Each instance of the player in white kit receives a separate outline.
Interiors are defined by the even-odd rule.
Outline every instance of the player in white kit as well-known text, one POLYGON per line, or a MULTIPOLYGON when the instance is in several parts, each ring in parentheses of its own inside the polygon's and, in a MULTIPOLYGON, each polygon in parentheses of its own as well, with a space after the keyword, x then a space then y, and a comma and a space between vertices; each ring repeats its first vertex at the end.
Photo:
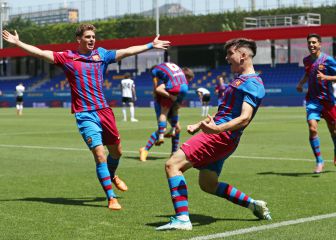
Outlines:
POLYGON ((16 87, 16 103, 17 115, 21 116, 23 111, 23 93, 24 95, 25 88, 22 83, 19 83, 16 87))
POLYGON ((136 97, 135 86, 134 81, 129 77, 131 77, 129 73, 126 73, 123 80, 121 81, 122 101, 122 105, 123 121, 127 121, 127 114, 126 105, 128 104, 130 108, 130 117, 131 122, 138 122, 138 121, 135 117, 135 113, 134 102, 136 101, 136 97))
POLYGON ((210 91, 205 88, 202 87, 197 89, 197 93, 201 102, 202 106, 202 115, 200 116, 204 116, 204 117, 208 115, 209 109, 210 93, 210 91))

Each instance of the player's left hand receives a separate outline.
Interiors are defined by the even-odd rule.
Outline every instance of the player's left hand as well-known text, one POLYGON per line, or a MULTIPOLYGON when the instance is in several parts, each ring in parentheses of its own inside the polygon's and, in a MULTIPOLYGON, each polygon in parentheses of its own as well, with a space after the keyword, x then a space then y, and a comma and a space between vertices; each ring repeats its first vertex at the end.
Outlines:
POLYGON ((158 34, 154 40, 153 43, 153 48, 159 49, 163 49, 166 50, 170 45, 170 41, 160 40, 159 39, 160 35, 158 34))
POLYGON ((201 124, 200 128, 204 133, 209 134, 217 134, 221 132, 220 128, 215 123, 213 119, 209 114, 208 117, 209 121, 208 122, 204 120, 204 121, 201 122, 201 124))
POLYGON ((318 81, 327 80, 326 77, 326 75, 321 72, 318 70, 317 69, 318 72, 317 77, 318 81))

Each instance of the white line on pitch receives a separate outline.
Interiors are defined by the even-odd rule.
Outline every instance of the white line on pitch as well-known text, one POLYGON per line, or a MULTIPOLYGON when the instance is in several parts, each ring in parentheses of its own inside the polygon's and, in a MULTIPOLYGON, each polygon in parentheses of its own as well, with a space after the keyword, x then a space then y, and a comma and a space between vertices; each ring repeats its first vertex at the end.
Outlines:
MULTIPOLYGON (((60 147, 49 147, 41 146, 21 145, 14 145, 0 144, 0 147, 6 148, 16 148, 37 149, 43 149, 54 150, 75 151, 88 151, 88 149, 86 148, 80 148, 60 147)), ((252 159, 273 160, 295 161, 305 161, 314 162, 314 160, 313 159, 295 158, 272 157, 252 156, 244 156, 234 155, 230 157, 233 158, 239 158, 252 159)), ((149 152, 152 154, 161 155, 169 155, 172 153, 162 152, 151 152, 153 151, 149 152)), ((125 153, 137 154, 140 152, 136 151, 128 151, 126 150, 122 152, 125 153)), ((332 160, 324 160, 327 162, 332 162, 332 160)))
POLYGON ((271 229, 287 226, 303 223, 321 220, 336 217, 336 213, 330 213, 330 214, 311 216, 313 217, 301 218, 293 220, 285 221, 272 224, 264 225, 256 227, 246 228, 231 231, 220 233, 215 234, 196 237, 189 239, 190 240, 205 240, 223 238, 231 236, 246 234, 247 233, 258 232, 271 229))
MULTIPOLYGON (((31 132, 16 132, 0 133, 0 136, 7 136, 24 135, 42 135, 67 133, 77 133, 80 131, 73 130, 69 130, 67 131, 51 131, 35 132, 37 131, 31 132)), ((133 130, 137 130, 142 129, 140 130, 147 129, 156 129, 158 128, 154 126, 152 127, 135 127, 129 128, 127 129, 131 131, 133 130)), ((120 127, 117 129, 122 130, 126 130, 126 128, 120 127)))

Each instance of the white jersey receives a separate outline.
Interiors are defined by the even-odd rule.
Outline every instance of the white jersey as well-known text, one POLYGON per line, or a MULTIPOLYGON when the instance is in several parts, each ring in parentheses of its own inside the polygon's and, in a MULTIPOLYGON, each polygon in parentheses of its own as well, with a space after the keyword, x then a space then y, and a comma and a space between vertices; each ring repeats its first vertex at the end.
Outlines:
POLYGON ((16 95, 19 96, 23 96, 24 90, 25 92, 25 87, 21 84, 20 84, 16 86, 16 95))
POLYGON ((201 87, 202 88, 198 88, 197 91, 197 92, 201 92, 203 96, 204 95, 208 95, 206 94, 210 95, 210 94, 209 90, 206 89, 201 87))
POLYGON ((122 97, 133 98, 133 94, 132 90, 135 86, 134 81, 131 79, 123 79, 121 82, 122 93, 122 97))

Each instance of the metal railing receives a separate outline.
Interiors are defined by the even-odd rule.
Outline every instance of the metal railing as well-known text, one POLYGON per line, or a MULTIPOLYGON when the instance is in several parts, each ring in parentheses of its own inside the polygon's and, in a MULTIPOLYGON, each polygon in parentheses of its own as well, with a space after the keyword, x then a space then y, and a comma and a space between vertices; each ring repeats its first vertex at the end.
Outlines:
POLYGON ((267 16, 261 16, 253 18, 254 17, 248 17, 244 18, 244 29, 268 28, 276 27, 280 27, 303 26, 317 26, 321 25, 321 16, 320 14, 312 13, 302 13, 298 14, 283 15, 267 16))

